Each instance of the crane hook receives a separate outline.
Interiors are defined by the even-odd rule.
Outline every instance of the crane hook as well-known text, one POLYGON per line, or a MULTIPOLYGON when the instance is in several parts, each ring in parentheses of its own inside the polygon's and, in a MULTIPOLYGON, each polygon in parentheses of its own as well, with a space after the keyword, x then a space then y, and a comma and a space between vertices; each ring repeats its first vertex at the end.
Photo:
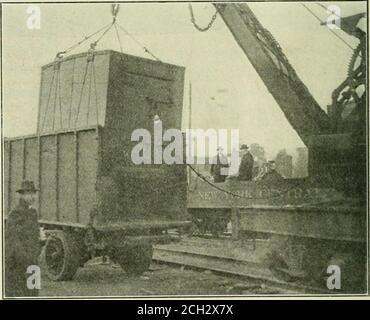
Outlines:
POLYGON ((116 3, 114 4, 112 4, 111 7, 111 11, 113 18, 113 22, 115 22, 117 15, 118 14, 120 5, 116 3))

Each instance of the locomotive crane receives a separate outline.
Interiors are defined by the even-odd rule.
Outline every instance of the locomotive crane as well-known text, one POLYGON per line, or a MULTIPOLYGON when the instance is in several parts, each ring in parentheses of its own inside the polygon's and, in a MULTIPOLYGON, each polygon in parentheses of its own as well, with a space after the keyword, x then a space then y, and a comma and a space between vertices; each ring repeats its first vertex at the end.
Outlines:
POLYGON ((317 176, 328 170, 333 179, 352 179, 352 182, 337 180, 337 187, 355 185, 363 189, 366 182, 364 171, 365 159, 360 157, 366 153, 364 149, 366 138, 366 96, 365 92, 366 72, 365 62, 366 52, 366 34, 355 24, 365 15, 361 14, 341 19, 342 29, 351 35, 357 37, 360 41, 354 52, 348 68, 348 76, 332 94, 332 103, 328 108, 328 114, 326 114, 316 101, 302 81, 301 81, 277 42, 268 30, 263 27, 247 4, 241 3, 237 4, 214 4, 239 45, 284 113, 289 122, 309 149, 318 159, 310 158, 310 175, 317 176), (349 152, 351 164, 345 163, 337 163, 336 166, 341 166, 332 169, 332 160, 327 157, 320 159, 320 153, 314 151, 319 143, 328 146, 333 143, 343 144, 344 139, 351 146, 349 152))
MULTIPOLYGON (((241 49, 249 60, 291 125, 308 148, 309 160, 308 167, 309 177, 301 179, 286 179, 275 184, 259 182, 238 182, 230 180, 221 184, 210 184, 201 174, 189 188, 188 211, 198 220, 204 218, 204 224, 219 222, 224 226, 231 219, 234 238, 267 235, 270 239, 270 248, 263 262, 278 276, 291 279, 309 278, 321 282, 328 266, 335 262, 341 264, 345 285, 348 290, 362 290, 366 275, 366 93, 366 33, 356 26, 364 14, 341 18, 342 30, 359 40, 349 64, 347 77, 332 94, 332 102, 326 113, 315 100, 292 67, 279 44, 268 30, 264 28, 246 3, 214 3, 215 7, 241 49)), ((221 226, 215 226, 216 233, 221 226)))

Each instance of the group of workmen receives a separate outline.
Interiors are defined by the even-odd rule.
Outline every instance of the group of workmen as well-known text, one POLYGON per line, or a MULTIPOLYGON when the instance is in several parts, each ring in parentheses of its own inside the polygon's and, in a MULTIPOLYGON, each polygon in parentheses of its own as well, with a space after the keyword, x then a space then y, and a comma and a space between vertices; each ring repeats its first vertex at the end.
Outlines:
POLYGON ((230 166, 227 156, 223 152, 223 148, 218 146, 217 151, 217 155, 213 159, 211 166, 210 173, 213 178, 213 182, 217 183, 221 182, 225 182, 226 179, 235 179, 239 181, 264 180, 272 177, 281 179, 282 177, 275 169, 275 161, 272 160, 267 162, 266 169, 263 165, 257 173, 254 172, 254 158, 247 144, 241 144, 239 153, 240 157, 240 162, 238 171, 237 175, 232 176, 224 173, 230 166))

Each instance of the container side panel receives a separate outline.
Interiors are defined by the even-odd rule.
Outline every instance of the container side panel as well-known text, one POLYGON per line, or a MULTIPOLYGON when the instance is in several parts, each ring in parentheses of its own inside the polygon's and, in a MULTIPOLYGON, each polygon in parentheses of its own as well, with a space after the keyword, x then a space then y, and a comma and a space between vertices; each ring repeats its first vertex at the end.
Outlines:
POLYGON ((40 133, 51 132, 61 130, 74 129, 104 123, 108 72, 109 54, 96 54, 93 59, 88 59, 87 55, 78 56, 74 58, 65 61, 57 62, 42 69, 42 75, 40 101, 40 123, 38 127, 40 133))
POLYGON ((41 80, 40 99, 39 103, 40 107, 39 121, 38 126, 38 132, 46 132, 51 130, 53 116, 54 98, 56 90, 56 79, 53 66, 42 70, 41 80))
MULTIPOLYGON (((107 111, 105 124, 102 137, 102 168, 97 187, 102 200, 98 202, 101 207, 102 221, 136 221, 149 222, 154 221, 158 222, 186 220, 186 171, 184 165, 149 164, 145 165, 137 165, 132 161, 131 154, 133 148, 140 142, 131 142, 131 134, 138 129, 144 129, 148 131, 152 140, 154 129, 154 118, 157 114, 162 122, 163 131, 170 129, 181 129, 184 68, 113 53, 110 62, 110 80, 108 90, 107 111)), ((148 141, 153 164, 153 140, 148 141)), ((184 139, 180 133, 180 140, 184 139)))
POLYGON ((71 103, 71 112, 70 129, 78 128, 90 125, 104 124, 107 83, 108 71, 108 65, 109 57, 104 55, 99 55, 89 62, 87 57, 83 57, 75 59, 74 73, 73 92, 71 103))
POLYGON ((73 105, 72 122, 71 126, 76 128, 88 125, 88 118, 89 108, 91 101, 91 94, 92 72, 92 63, 88 62, 87 57, 84 57, 76 59, 76 69, 74 87, 75 87, 73 99, 73 105))
POLYGON ((109 55, 98 55, 95 56, 90 69, 91 75, 90 97, 90 101, 89 112, 87 122, 90 125, 103 125, 105 117, 106 109, 106 102, 108 82, 109 59, 109 55))
POLYGON ((110 81, 109 83, 106 122, 106 127, 126 129, 125 138, 130 141, 131 133, 136 129, 143 128, 153 132, 153 120, 155 115, 158 115, 162 121, 163 129, 174 128, 181 129, 183 84, 184 69, 176 66, 160 64, 150 61, 129 56, 113 54, 111 58, 110 67, 110 81))
POLYGON ((121 76, 125 85, 125 86, 133 88, 138 90, 141 92, 141 96, 150 98, 148 102, 152 102, 150 101, 166 104, 171 104, 170 89, 169 84, 173 84, 173 80, 163 80, 155 78, 149 76, 145 76, 137 74, 133 74, 122 70, 121 76))
MULTIPOLYGON (((25 139, 25 179, 33 181, 36 187, 39 188, 39 158, 38 141, 37 137, 33 138, 25 139)), ((35 202, 33 206, 36 208, 39 208, 39 203, 38 198, 37 196, 35 202)))
POLYGON ((76 203, 76 160, 74 135, 73 133, 59 134, 59 151, 58 172, 59 194, 59 214, 61 222, 77 222, 76 203))
POLYGON ((174 110, 171 111, 171 123, 173 124, 173 128, 181 128, 182 124, 182 112, 183 106, 184 84, 184 79, 185 75, 184 70, 183 68, 177 68, 174 72, 174 80, 170 89, 170 93, 172 105, 174 110))
POLYGON ((56 95, 54 96, 55 100, 54 102, 55 106, 55 117, 53 127, 54 130, 58 130, 69 129, 71 126, 71 102, 73 82, 73 77, 74 65, 75 59, 61 63, 59 66, 59 70, 56 71, 56 81, 58 86, 56 95))
POLYGON ((41 192, 40 215, 44 220, 57 221, 56 191, 56 175, 57 171, 56 150, 55 136, 54 135, 48 136, 41 137, 41 179, 40 188, 41 192))
POLYGON ((10 151, 9 146, 10 148, 10 143, 9 141, 5 141, 4 146, 4 182, 3 186, 4 190, 3 195, 3 207, 5 215, 6 217, 9 212, 9 195, 10 195, 9 191, 10 183, 9 179, 10 177, 9 173, 10 155, 10 151))
POLYGON ((150 165, 137 166, 115 167, 113 171, 114 173, 109 179, 105 178, 102 185, 100 186, 99 191, 103 196, 104 221, 138 221, 149 222, 153 220, 160 221, 181 220, 186 219, 186 171, 184 165, 162 165, 158 166, 150 165))
POLYGON ((11 142, 11 169, 10 173, 11 179, 11 195, 10 197, 11 201, 10 206, 12 210, 16 206, 18 202, 16 190, 20 188, 23 177, 23 140, 16 140, 11 142))
POLYGON ((148 59, 144 59, 140 57, 122 54, 118 52, 112 52, 113 58, 120 64, 125 66, 125 72, 135 74, 142 76, 150 77, 159 79, 164 80, 173 80, 174 68, 178 68, 177 66, 161 63, 148 59), (145 68, 142 67, 145 66, 145 68))
POLYGON ((98 163, 97 165, 98 158, 97 147, 98 144, 96 131, 82 131, 78 133, 78 198, 80 223, 88 223, 90 219, 90 213, 96 202, 96 179, 98 163))

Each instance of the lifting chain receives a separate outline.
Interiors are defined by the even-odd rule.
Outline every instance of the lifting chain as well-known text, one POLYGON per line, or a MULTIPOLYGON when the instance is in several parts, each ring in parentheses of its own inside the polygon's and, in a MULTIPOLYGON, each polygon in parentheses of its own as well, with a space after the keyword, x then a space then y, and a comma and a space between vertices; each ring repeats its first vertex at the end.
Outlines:
POLYGON ((294 81, 295 76, 295 72, 284 54, 280 45, 276 40, 269 30, 263 27, 255 15, 250 8, 236 4, 237 7, 242 16, 244 21, 249 27, 253 29, 255 34, 262 45, 264 49, 268 51, 275 56, 279 63, 278 68, 281 69, 281 64, 285 66, 287 72, 290 79, 294 81))
POLYGON ((264 50, 271 56, 271 55, 275 56, 276 60, 274 58, 272 61, 276 66, 284 75, 288 77, 288 81, 297 94, 298 98, 305 103, 311 100, 312 98, 307 88, 300 80, 294 69, 291 65, 284 53, 279 43, 269 31, 261 25, 257 18, 250 8, 241 4, 235 4, 239 11, 244 21, 249 28, 253 29, 255 34, 257 38, 260 42, 264 50))
POLYGON ((218 13, 217 8, 216 11, 213 15, 210 21, 206 27, 200 27, 197 23, 195 19, 194 13, 193 10, 191 3, 188 4, 190 5, 188 5, 191 18, 191 21, 194 26, 197 30, 201 32, 205 32, 209 30, 211 28, 217 17, 218 13))

